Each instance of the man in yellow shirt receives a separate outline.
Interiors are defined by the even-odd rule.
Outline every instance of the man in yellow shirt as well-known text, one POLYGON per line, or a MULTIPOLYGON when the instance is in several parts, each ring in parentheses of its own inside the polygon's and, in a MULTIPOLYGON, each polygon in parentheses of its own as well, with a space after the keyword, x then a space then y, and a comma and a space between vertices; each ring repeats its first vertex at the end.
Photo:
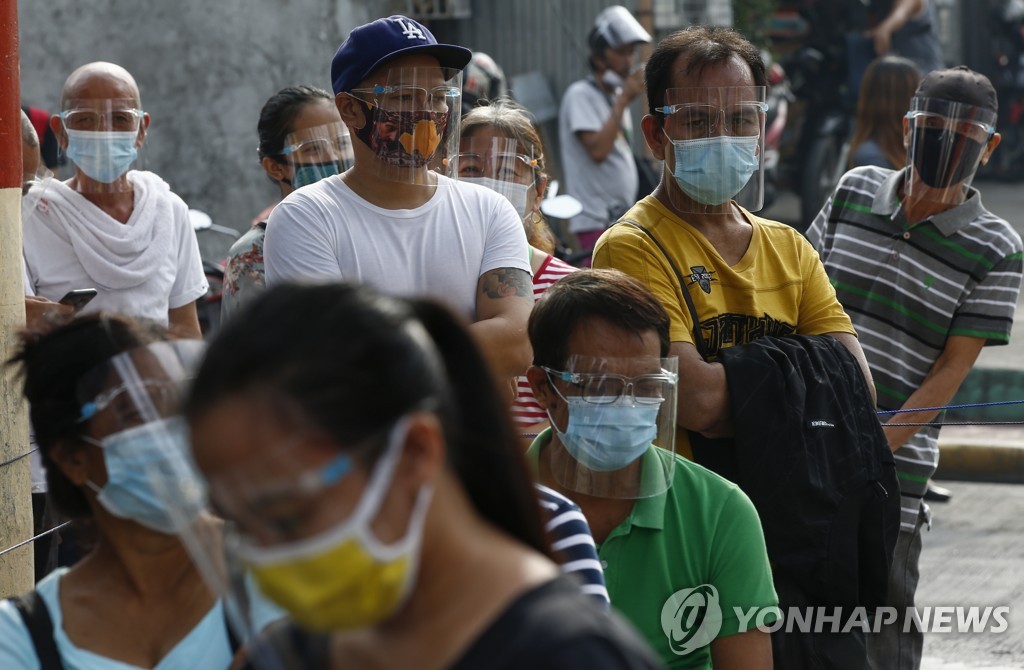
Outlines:
MULTIPOLYGON (((850 321, 839 302, 815 251, 795 229, 749 214, 761 206, 763 180, 761 172, 765 111, 765 67, 758 50, 732 29, 697 26, 672 34, 660 42, 646 65, 645 79, 650 113, 642 121, 643 134, 654 155, 664 159, 663 179, 653 193, 640 201, 597 242, 592 265, 618 269, 644 282, 662 301, 671 318, 671 354, 679 357, 678 426, 712 437, 730 435, 729 395, 724 367, 715 361, 719 350, 770 335, 827 334, 839 340, 855 356, 873 393, 867 364, 850 321)), ((692 456, 685 429, 678 432, 677 453, 692 456)))

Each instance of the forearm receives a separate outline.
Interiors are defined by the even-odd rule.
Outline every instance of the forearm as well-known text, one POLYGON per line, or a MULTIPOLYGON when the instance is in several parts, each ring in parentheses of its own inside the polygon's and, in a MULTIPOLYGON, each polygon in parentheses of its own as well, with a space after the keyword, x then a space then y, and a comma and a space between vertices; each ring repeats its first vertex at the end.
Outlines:
MULTIPOLYGON (((954 396, 970 368, 963 369, 959 366, 946 365, 933 368, 920 387, 901 405, 900 410, 919 408, 946 406, 954 396)), ((891 449, 895 451, 915 435, 923 426, 900 426, 885 428, 885 433, 891 449)), ((886 424, 930 423, 938 416, 939 411, 920 411, 894 414, 888 417, 886 424)))
POLYGON ((602 127, 597 131, 581 134, 580 138, 590 158, 598 163, 604 162, 611 153, 621 130, 621 121, 626 105, 622 96, 617 96, 612 106, 612 111, 602 127))
POLYGON ((834 332, 828 334, 836 339, 848 349, 857 362, 865 381, 873 408, 877 403, 877 397, 875 387, 869 365, 857 337, 848 333, 834 332))
POLYGON ((679 357, 679 375, 676 422, 679 427, 704 434, 710 437, 723 436, 731 433, 731 425, 727 381, 724 366, 719 363, 707 363, 701 358, 692 344, 678 342, 671 345, 670 354, 679 357))
POLYGON ((168 311, 168 328, 172 337, 183 339, 202 339, 202 334, 200 326, 195 301, 179 308, 173 308, 168 311))
POLYGON ((492 372, 498 379, 508 379, 523 375, 532 361, 532 350, 524 327, 503 316, 496 316, 470 324, 470 333, 490 364, 492 372))
POLYGON ((893 32, 901 28, 912 18, 920 13, 924 6, 924 0, 895 0, 892 9, 889 14, 882 22, 889 32, 893 32))

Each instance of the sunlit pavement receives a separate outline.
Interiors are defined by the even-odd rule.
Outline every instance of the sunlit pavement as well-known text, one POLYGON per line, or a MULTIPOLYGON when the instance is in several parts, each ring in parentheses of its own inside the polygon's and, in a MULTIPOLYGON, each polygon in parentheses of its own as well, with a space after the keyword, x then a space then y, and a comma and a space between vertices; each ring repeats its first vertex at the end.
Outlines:
POLYGON ((1009 607, 1006 631, 1001 633, 926 633, 923 670, 960 670, 970 668, 1024 668, 1024 513, 1024 485, 943 481, 942 485, 954 492, 951 502, 931 505, 933 517, 932 530, 924 532, 917 603, 918 607, 956 606, 1009 607))

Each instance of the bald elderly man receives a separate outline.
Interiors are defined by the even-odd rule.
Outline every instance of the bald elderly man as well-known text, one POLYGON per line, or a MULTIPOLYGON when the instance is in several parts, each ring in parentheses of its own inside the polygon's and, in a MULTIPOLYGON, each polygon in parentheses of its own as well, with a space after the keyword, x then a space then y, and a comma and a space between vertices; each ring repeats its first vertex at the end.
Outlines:
POLYGON ((68 291, 94 287, 98 294, 82 311, 111 311, 149 319, 169 326, 176 336, 201 338, 195 303, 208 290, 197 241, 188 217, 188 207, 157 174, 133 169, 146 137, 151 118, 142 109, 138 86, 130 73, 114 63, 94 62, 75 69, 65 82, 61 98, 61 112, 50 119, 51 127, 75 171, 68 181, 48 180, 29 191, 40 191, 23 213, 26 292, 58 302, 68 291))

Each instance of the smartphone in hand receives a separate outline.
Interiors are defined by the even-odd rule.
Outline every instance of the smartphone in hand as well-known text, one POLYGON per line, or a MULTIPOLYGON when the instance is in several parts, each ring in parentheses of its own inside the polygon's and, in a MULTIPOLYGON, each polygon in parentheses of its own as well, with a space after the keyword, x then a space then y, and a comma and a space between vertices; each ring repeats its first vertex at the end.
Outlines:
POLYGON ((71 306, 75 312, 79 311, 94 298, 95 298, 98 292, 95 288, 85 288, 70 291, 59 300, 60 304, 71 306))

